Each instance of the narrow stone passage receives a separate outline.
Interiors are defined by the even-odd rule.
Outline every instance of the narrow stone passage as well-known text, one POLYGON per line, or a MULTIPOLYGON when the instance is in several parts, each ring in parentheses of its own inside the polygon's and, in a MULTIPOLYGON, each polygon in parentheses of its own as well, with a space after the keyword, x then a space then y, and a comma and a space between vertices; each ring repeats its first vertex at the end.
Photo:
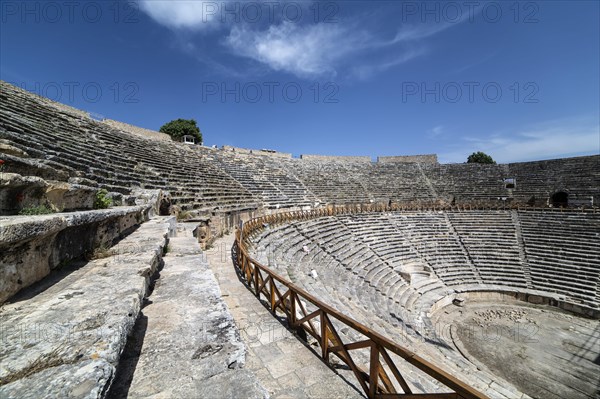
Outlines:
POLYGON ((177 236, 170 239, 164 259, 164 266, 142 313, 122 358, 117 381, 111 392, 111 397, 145 398, 149 397, 172 398, 263 398, 268 395, 253 373, 244 367, 246 349, 227 307, 221 298, 219 287, 198 244, 186 227, 179 223, 177 236))
POLYGON ((255 373, 261 383, 273 398, 354 398, 363 396, 351 371, 343 369, 335 370, 331 369, 276 318, 268 310, 238 278, 231 260, 231 250, 234 240, 234 234, 229 234, 217 240, 212 248, 206 251, 208 262, 218 281, 223 298, 229 308, 242 337, 248 348, 245 367, 255 373))

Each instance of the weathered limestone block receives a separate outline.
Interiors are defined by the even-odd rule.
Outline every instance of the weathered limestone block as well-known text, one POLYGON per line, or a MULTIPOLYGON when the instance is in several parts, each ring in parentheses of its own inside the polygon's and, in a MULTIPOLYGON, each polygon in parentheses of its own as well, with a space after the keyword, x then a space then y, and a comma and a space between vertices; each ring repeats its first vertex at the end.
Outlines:
POLYGON ((129 232, 132 228, 148 218, 149 207, 140 206, 52 215, 8 217, 0 220, 0 304, 20 290, 42 279, 54 269, 72 260, 92 253, 94 249, 100 246, 109 246, 123 234, 129 232))
POLYGON ((62 182, 49 182, 45 195, 51 206, 58 211, 68 211, 89 209, 93 209, 96 195, 98 190, 89 186, 70 184, 62 182))
MULTIPOLYGON (((135 203, 136 205, 151 204, 153 212, 151 216, 154 215, 161 215, 161 205, 164 198, 166 202, 170 202, 170 196, 169 192, 161 190, 135 189, 131 191, 130 198, 134 198, 135 203)), ((124 201, 128 202, 129 198, 124 201)))
POLYGON ((18 174, 10 173, 2 173, 0 176, 0 214, 14 214, 19 213, 22 209, 30 207, 45 206, 56 212, 91 209, 93 209, 97 189, 89 186, 68 183, 60 181, 47 181, 39 177, 33 176, 22 176, 18 174))
POLYGON ((48 180, 52 180, 67 181, 71 175, 76 175, 75 171, 71 168, 64 165, 59 164, 55 162, 41 159, 29 159, 7 154, 3 154, 2 157, 5 161, 4 168, 5 172, 16 173, 25 176, 36 176, 48 180))
POLYGON ((104 397, 112 381, 120 355, 140 311, 142 301, 148 290, 150 279, 162 262, 162 254, 167 241, 169 223, 162 218, 144 224, 137 230, 119 243, 110 256, 80 265, 67 266, 64 277, 36 295, 26 295, 18 302, 4 305, 0 318, 2 333, 0 380, 0 397, 35 398, 40 397, 95 398, 104 397))
POLYGON ((80 363, 78 368, 74 370, 72 365, 68 364, 49 368, 10 383, 0 388, 0 392, 8 398, 14 398, 31 399, 57 397, 64 398, 98 399, 103 398, 105 393, 104 389, 109 383, 115 372, 115 366, 102 359, 88 360, 80 363))
POLYGON ((3 139, 4 140, 0 140, 0 153, 5 154, 13 155, 14 156, 24 158, 29 158, 29 154, 26 152, 10 144, 11 143, 7 140, 3 139))
POLYGON ((32 176, 23 176, 13 173, 0 173, 0 214, 8 214, 15 213, 20 209, 27 206, 37 206, 44 200, 44 196, 47 184, 43 178, 32 176))
POLYGON ((193 236, 197 238, 198 243, 204 248, 209 241, 211 237, 210 218, 206 218, 198 221, 199 223, 193 231, 193 236))
MULTIPOLYGON (((129 398, 159 397, 164 398, 263 398, 268 396, 267 392, 261 387, 253 373, 243 368, 246 349, 231 315, 222 298, 219 286, 198 245, 192 237, 174 237, 169 243, 170 250, 164 259, 165 264, 151 298, 152 302, 143 309, 144 325, 143 346, 137 358, 124 357, 124 369, 136 367, 130 384, 127 388, 129 398)), ((116 380, 115 385, 115 397, 123 396, 124 387, 116 380)))

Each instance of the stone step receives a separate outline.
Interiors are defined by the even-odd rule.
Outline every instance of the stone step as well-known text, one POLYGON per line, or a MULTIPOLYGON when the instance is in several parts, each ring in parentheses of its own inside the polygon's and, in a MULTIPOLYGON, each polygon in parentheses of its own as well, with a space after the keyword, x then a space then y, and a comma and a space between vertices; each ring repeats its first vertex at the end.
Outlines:
POLYGON ((178 228, 180 236, 170 238, 167 254, 164 258, 164 267, 161 271, 148 305, 144 307, 123 358, 115 385, 111 390, 110 397, 144 398, 149 397, 174 398, 210 397, 219 398, 262 398, 268 396, 254 374, 244 368, 246 349, 228 308, 223 301, 218 284, 196 240, 187 228, 178 228))
POLYGON ((3 329, 0 356, 3 366, 0 370, 0 397, 14 398, 31 397, 66 397, 73 398, 104 397, 114 377, 119 358, 140 311, 143 300, 149 291, 152 275, 161 267, 163 251, 168 240, 172 217, 161 217, 142 224, 137 230, 119 242, 110 255, 85 263, 76 263, 64 266, 61 274, 54 274, 37 286, 32 286, 9 303, 4 304, 0 313, 0 324, 3 329))

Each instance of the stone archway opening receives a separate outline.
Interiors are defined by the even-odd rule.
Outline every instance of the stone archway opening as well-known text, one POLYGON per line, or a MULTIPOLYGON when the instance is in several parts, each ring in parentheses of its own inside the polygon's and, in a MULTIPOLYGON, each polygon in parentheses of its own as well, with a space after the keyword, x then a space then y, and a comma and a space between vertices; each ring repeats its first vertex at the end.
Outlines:
POLYGON ((171 215, 172 208, 172 204, 170 198, 165 196, 161 200, 159 206, 159 215, 162 216, 167 216, 171 215))
POLYGON ((561 191, 554 193, 551 197, 551 203, 553 207, 567 207, 568 205, 568 193, 563 191, 561 191))

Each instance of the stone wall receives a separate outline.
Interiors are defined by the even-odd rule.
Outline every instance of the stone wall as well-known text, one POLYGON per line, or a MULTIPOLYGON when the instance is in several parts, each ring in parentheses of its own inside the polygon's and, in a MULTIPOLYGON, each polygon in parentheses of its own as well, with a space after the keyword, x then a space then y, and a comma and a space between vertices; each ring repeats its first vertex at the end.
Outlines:
POLYGON ((427 154, 423 155, 417 155, 395 156, 381 156, 377 158, 377 163, 421 163, 436 164, 438 163, 437 154, 427 154))
POLYGON ((226 152, 231 152, 239 154, 256 155, 263 155, 281 158, 291 158, 293 154, 280 152, 274 150, 260 149, 248 149, 226 145, 222 145, 222 150, 226 152))
POLYGON ((317 155, 311 155, 303 154, 299 156, 302 160, 317 161, 330 162, 328 161, 347 162, 356 162, 371 163, 371 157, 367 156, 339 156, 317 155))
POLYGON ((44 278, 52 271, 73 260, 83 256, 90 256, 97 247, 109 248, 116 240, 136 226, 148 219, 151 205, 141 206, 40 216, 20 216, 5 220, 0 226, 0 304, 22 289, 44 278))
POLYGON ((150 139, 162 141, 172 141, 171 137, 167 134, 143 128, 117 121, 108 119, 104 119, 102 122, 114 128, 116 128, 126 132, 134 134, 145 137, 150 139))

